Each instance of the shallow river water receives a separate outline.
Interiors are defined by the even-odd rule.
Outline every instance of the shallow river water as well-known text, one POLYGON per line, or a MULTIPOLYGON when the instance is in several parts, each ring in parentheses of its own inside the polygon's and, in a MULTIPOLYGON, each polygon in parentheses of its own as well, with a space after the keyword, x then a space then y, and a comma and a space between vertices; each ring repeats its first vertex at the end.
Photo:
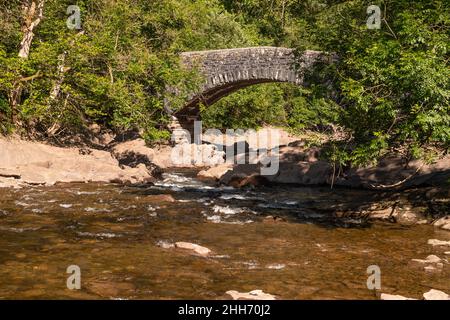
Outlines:
POLYGON ((427 239, 450 240, 449 232, 436 230, 430 225, 403 226, 387 223, 368 223, 358 219, 335 219, 328 216, 323 209, 338 205, 342 202, 369 197, 369 192, 337 189, 332 191, 326 188, 276 187, 246 191, 206 184, 193 179, 194 172, 173 171, 164 175, 164 180, 151 187, 127 187, 109 184, 73 184, 13 190, 0 188, 0 299, 68 298, 117 299, 223 299, 227 290, 244 292, 259 289, 283 299, 376 299, 376 293, 367 288, 367 268, 371 265, 379 265, 381 272, 381 292, 421 298, 422 294, 432 288, 450 293, 450 275, 449 256, 444 254, 449 248, 428 246, 427 239), (206 258, 163 246, 178 241, 196 243, 212 250, 213 254, 206 258), (423 267, 412 264, 411 259, 423 259, 432 253, 445 260, 441 272, 425 272, 423 267), (81 290, 68 290, 66 268, 71 265, 78 265, 81 271, 81 290), (148 195, 171 194, 176 202, 160 202, 148 195), (276 222, 268 216, 279 217, 276 222))

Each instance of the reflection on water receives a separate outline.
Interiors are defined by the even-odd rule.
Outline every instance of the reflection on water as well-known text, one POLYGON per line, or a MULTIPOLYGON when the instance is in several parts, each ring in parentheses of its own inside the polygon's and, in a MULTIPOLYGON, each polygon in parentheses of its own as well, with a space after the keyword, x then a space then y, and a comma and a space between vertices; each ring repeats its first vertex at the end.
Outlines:
POLYGON ((418 298, 431 288, 450 292, 450 272, 445 247, 433 247, 427 244, 428 239, 450 240, 448 232, 435 230, 429 226, 402 227, 394 224, 369 224, 360 219, 334 219, 326 211, 341 204, 367 198, 366 191, 331 190, 318 188, 272 188, 242 191, 226 187, 218 188, 192 179, 193 172, 173 172, 165 175, 166 180, 148 188, 128 187, 99 184, 71 184, 46 188, 40 187, 21 190, 0 190, 0 299, 59 298, 175 299, 189 298, 208 299, 222 299, 226 291, 233 290, 244 292, 259 289, 286 299, 373 299, 376 295, 366 287, 367 267, 374 264, 380 266, 382 274, 382 292, 397 294, 418 298), (170 244, 179 241, 193 242, 211 249, 214 254, 207 258, 170 248, 170 244), (439 272, 425 272, 423 268, 411 264, 411 259, 422 259, 433 253, 444 259, 444 268, 439 272), (82 289, 77 292, 66 289, 66 268, 70 265, 79 265, 82 273, 82 289), (172 194, 176 202, 164 202, 148 195, 172 194))

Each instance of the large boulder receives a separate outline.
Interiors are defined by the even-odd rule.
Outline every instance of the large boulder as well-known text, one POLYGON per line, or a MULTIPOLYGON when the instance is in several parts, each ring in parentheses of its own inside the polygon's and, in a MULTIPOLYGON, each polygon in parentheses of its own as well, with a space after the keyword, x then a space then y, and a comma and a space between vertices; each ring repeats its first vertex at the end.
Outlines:
POLYGON ((207 167, 224 164, 224 160, 225 152, 219 150, 217 146, 212 144, 181 144, 175 145, 171 151, 170 157, 171 167, 207 167))
MULTIPOLYGON (((37 184, 52 185, 58 182, 109 182, 132 183, 146 183, 154 181, 154 177, 144 164, 137 164, 134 168, 126 166, 120 166, 119 161, 112 156, 109 152, 91 149, 67 148, 63 148, 40 143, 13 139, 13 140, 0 139, 0 181, 8 181, 14 180, 22 184, 37 184)), ((8 185, 8 183, 1 183, 0 186, 4 185, 8 185)))
POLYGON ((138 138, 133 140, 122 142, 117 144, 112 147, 112 153, 117 160, 118 160, 120 165, 128 167, 135 168, 142 164, 144 164, 151 174, 156 177, 161 178, 162 171, 159 165, 155 164, 154 161, 156 152, 151 148, 147 147, 144 139, 138 138))

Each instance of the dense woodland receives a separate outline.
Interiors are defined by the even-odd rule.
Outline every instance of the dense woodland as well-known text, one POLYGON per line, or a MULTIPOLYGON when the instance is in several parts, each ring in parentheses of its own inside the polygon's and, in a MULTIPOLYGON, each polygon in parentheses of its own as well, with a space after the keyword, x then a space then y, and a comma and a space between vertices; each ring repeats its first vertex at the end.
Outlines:
POLYGON ((429 160, 449 150, 450 144, 450 41, 450 6, 448 0, 335 1, 331 0, 0 0, 0 132, 5 135, 14 133, 43 140, 74 133, 94 123, 116 131, 139 129, 149 142, 162 141, 170 136, 164 129, 169 119, 163 108, 163 99, 168 99, 174 109, 182 107, 184 94, 197 88, 203 79, 194 71, 184 70, 179 65, 178 53, 185 51, 256 46, 280 46, 294 48, 299 52, 309 48, 337 54, 340 60, 332 66, 319 66, 310 76, 312 85, 304 89, 286 84, 268 84, 251 87, 235 93, 202 111, 202 118, 207 126, 218 128, 254 128, 265 125, 279 125, 297 132, 306 130, 339 137, 328 141, 328 157, 339 163, 360 165, 374 162, 389 151, 401 152, 406 158, 422 157, 429 160), (381 29, 367 29, 367 7, 372 4, 379 5, 382 11, 381 29), (82 28, 71 30, 66 26, 68 5, 78 5, 81 9, 82 28), (168 86, 176 86, 182 93, 173 97, 164 89, 168 86))

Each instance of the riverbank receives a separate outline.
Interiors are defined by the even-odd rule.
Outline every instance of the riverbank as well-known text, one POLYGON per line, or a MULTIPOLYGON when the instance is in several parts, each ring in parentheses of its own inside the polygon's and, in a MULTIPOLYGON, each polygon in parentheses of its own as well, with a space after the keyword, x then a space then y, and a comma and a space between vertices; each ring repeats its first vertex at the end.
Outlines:
MULTIPOLYGON (((379 191, 398 190, 420 187, 450 188, 450 155, 445 155, 431 163, 415 160, 408 161, 396 154, 385 155, 376 165, 356 168, 335 166, 324 159, 322 149, 318 147, 309 147, 302 136, 294 136, 280 129, 277 144, 270 144, 269 148, 277 147, 279 170, 270 175, 262 175, 263 161, 265 156, 260 157, 258 163, 249 163, 249 145, 244 143, 244 150, 237 150, 237 143, 243 139, 234 137, 236 153, 230 158, 226 158, 225 152, 218 150, 217 145, 227 150, 227 136, 203 135, 203 145, 186 144, 177 147, 181 152, 168 145, 162 144, 150 147, 138 135, 110 136, 106 139, 92 138, 89 142, 67 143, 59 145, 36 141, 27 141, 16 137, 10 138, 0 137, 0 187, 35 185, 52 185, 56 183, 85 182, 113 182, 125 184, 140 184, 153 182, 160 177, 163 170, 177 167, 192 168, 201 168, 197 178, 232 186, 237 188, 279 184, 309 186, 323 186, 370 189, 379 191), (178 156, 185 156, 189 156, 187 161, 179 161, 178 156)), ((266 131, 272 128, 264 128, 257 133, 267 135, 266 131)))
POLYGON ((152 183, 155 179, 155 166, 144 162, 128 165, 121 164, 120 159, 115 158, 111 152, 89 148, 65 147, 58 147, 39 142, 26 141, 15 138, 10 139, 0 138, 0 187, 19 187, 35 185, 44 185, 49 186, 57 183, 84 182, 108 182, 128 184, 145 183, 152 183))

